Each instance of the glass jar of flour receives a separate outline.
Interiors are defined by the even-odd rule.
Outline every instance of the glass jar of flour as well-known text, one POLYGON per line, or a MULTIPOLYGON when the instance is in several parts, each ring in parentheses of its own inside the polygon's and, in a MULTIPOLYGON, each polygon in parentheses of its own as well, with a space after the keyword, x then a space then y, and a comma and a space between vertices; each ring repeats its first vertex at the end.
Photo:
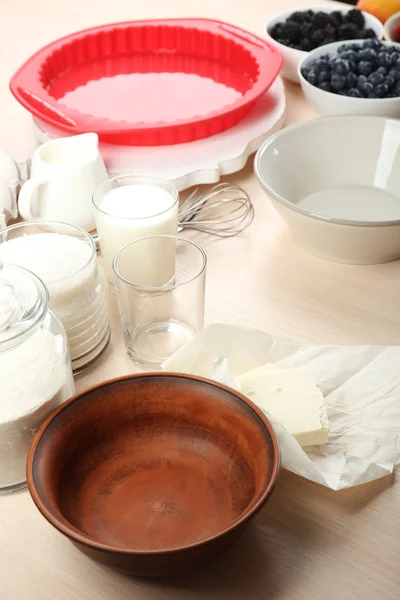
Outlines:
POLYGON ((29 270, 13 265, 0 263, 0 475, 0 493, 15 491, 23 488, 26 484, 25 468, 28 451, 32 440, 39 427, 51 412, 74 393, 74 386, 67 339, 63 326, 48 309, 48 292, 43 282, 29 270))

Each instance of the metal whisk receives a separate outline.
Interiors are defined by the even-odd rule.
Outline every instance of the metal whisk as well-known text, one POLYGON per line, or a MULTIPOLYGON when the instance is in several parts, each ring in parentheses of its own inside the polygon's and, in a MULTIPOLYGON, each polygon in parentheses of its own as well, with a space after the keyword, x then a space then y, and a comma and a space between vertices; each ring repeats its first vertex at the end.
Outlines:
POLYGON ((239 186, 227 183, 221 183, 204 192, 200 192, 197 187, 180 206, 178 217, 179 230, 188 228, 221 237, 229 237, 237 235, 250 225, 254 217, 254 208, 248 194, 239 186))

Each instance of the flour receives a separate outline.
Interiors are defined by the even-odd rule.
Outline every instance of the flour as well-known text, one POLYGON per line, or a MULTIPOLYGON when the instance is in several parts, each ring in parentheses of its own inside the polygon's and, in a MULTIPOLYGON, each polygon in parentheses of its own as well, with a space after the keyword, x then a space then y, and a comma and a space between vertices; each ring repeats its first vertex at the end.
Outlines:
POLYGON ((74 363, 96 351, 107 337, 109 329, 105 293, 99 279, 96 257, 93 253, 93 247, 77 237, 54 233, 37 233, 39 234, 26 235, 10 239, 0 245, 0 257, 4 263, 16 264, 30 270, 40 277, 47 286, 50 294, 49 307, 60 320, 66 331, 70 348, 71 358, 74 367, 74 363))
POLYGON ((0 488, 16 485, 25 481, 25 469, 27 453, 34 435, 47 416, 59 405, 73 394, 73 384, 70 367, 66 362, 62 348, 63 341, 61 335, 55 335, 49 330, 40 328, 21 344, 9 350, 0 353, 0 380, 1 384, 0 407, 0 488))

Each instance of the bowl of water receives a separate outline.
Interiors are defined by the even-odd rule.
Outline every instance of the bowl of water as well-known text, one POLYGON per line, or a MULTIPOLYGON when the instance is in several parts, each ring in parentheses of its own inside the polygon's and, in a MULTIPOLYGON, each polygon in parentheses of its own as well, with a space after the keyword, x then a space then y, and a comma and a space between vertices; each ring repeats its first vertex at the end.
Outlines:
POLYGON ((289 229, 291 235, 298 245, 312 253, 326 259, 349 264, 375 264, 400 259, 400 121, 380 117, 348 116, 338 116, 317 119, 291 126, 269 138, 258 151, 255 160, 255 173, 260 183, 289 229))

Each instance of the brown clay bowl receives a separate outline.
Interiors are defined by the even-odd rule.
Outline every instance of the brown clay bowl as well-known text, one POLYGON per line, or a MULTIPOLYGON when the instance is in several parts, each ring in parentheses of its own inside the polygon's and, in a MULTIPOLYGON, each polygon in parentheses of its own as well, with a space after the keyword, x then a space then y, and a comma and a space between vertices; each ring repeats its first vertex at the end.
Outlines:
POLYGON ((73 542, 83 552, 102 564, 136 575, 167 575, 186 570, 216 555, 233 544, 250 520, 268 499, 277 481, 279 470, 279 449, 272 427, 260 410, 241 394, 225 386, 203 379, 172 373, 137 374, 109 381, 78 394, 62 405, 46 420, 33 441, 27 461, 27 477, 30 492, 38 508, 50 523, 73 542))

